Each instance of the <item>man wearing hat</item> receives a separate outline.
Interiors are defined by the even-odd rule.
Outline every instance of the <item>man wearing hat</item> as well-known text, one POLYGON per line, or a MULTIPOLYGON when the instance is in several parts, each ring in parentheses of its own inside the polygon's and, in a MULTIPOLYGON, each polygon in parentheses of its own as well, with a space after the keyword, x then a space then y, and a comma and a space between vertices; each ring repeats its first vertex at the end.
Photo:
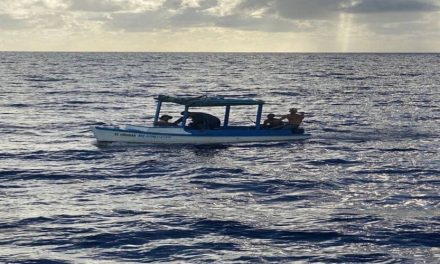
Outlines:
POLYGON ((288 124, 292 125, 293 127, 293 128, 297 129, 301 124, 304 118, 304 112, 300 112, 298 113, 296 108, 291 108, 289 111, 290 113, 281 117, 281 120, 286 119, 288 120, 288 124))
POLYGON ((173 123, 169 123, 168 121, 173 118, 171 117, 173 116, 166 115, 162 115, 159 119, 154 125, 157 126, 171 126, 175 125, 173 123))
POLYGON ((263 122, 263 128, 275 128, 283 125, 283 122, 279 119, 274 117, 276 116, 272 113, 271 113, 267 115, 267 119, 263 122))

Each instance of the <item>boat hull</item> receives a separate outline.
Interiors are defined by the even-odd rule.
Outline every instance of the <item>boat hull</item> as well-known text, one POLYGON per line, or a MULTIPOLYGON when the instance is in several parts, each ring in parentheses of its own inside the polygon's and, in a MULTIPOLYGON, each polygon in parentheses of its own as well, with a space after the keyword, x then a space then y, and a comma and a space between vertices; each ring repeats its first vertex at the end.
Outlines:
POLYGON ((306 134, 292 133, 291 129, 271 130, 258 130, 244 127, 199 131, 201 130, 190 130, 179 127, 153 127, 127 126, 123 128, 115 127, 93 126, 92 130, 95 137, 98 142, 122 142, 152 144, 221 144, 238 143, 261 142, 276 142, 302 140, 309 138, 311 134, 306 134))

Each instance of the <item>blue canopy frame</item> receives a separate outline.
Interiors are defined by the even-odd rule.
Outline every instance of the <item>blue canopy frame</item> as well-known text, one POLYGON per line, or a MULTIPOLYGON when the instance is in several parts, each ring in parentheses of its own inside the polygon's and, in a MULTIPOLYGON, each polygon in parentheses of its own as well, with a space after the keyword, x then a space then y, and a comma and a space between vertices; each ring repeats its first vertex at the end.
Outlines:
POLYGON ((161 109, 162 103, 167 102, 179 104, 185 106, 185 108, 181 127, 185 127, 188 116, 188 112, 190 107, 206 107, 221 106, 225 106, 225 111, 223 123, 224 128, 228 127, 231 106, 248 105, 258 105, 255 123, 256 125, 256 129, 260 129, 260 125, 264 101, 260 100, 248 99, 237 99, 218 97, 210 97, 206 96, 192 97, 174 96, 160 95, 156 98, 157 102, 156 111, 154 119, 154 124, 158 121, 161 109))

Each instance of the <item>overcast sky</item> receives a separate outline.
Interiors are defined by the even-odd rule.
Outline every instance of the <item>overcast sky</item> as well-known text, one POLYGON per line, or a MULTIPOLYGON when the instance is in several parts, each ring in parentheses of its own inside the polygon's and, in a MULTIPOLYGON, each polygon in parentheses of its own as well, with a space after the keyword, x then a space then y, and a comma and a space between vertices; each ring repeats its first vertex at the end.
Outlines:
POLYGON ((440 52, 440 0, 0 0, 0 50, 7 51, 194 51, 281 52, 440 52))

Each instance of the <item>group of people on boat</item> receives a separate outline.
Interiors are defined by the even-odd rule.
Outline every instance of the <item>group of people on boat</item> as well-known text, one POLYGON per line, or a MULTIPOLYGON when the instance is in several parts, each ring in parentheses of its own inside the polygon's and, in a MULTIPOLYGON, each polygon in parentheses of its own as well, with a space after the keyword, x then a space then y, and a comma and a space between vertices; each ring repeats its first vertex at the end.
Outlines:
POLYGON ((275 118, 275 114, 271 113, 267 115, 267 119, 263 122, 263 128, 272 128, 270 129, 280 128, 287 125, 291 126, 294 129, 298 129, 302 122, 304 118, 304 112, 298 112, 296 108, 292 108, 289 110, 289 114, 283 115, 279 118, 275 118), (287 119, 287 124, 282 121, 286 119, 287 119))
MULTIPOLYGON (((289 110, 289 114, 283 115, 279 118, 275 118, 275 114, 271 113, 267 115, 267 119, 263 123, 262 127, 266 129, 274 129, 281 128, 286 126, 290 126, 293 130, 298 130, 304 118, 304 112, 298 112, 296 108, 292 108, 289 110), (287 120, 287 123, 283 122, 283 120, 287 120)), ((191 123, 189 123, 188 128, 203 130, 208 129, 213 129, 220 128, 221 122, 219 118, 210 114, 201 112, 188 112, 188 117, 191 118, 191 123)), ((181 112, 182 117, 174 122, 169 122, 173 117, 169 115, 162 115, 154 125, 157 126, 176 126, 183 121, 184 112, 181 112)))

